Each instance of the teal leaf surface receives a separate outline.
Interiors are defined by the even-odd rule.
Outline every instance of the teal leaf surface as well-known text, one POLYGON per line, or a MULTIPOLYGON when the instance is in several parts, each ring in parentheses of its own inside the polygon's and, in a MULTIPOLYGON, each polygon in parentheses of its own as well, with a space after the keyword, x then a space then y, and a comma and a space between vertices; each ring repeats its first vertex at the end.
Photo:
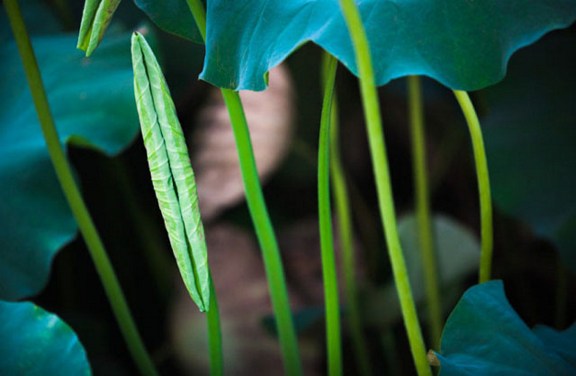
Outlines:
MULTIPOLYGON (((0 157, 0 189, 4 198, 0 202, 0 299, 15 300, 33 295, 40 291, 47 282, 52 258, 59 249, 76 236, 76 224, 62 193, 50 161, 15 44, 11 42, 0 46, 0 157)), ((75 36, 40 37, 33 40, 34 46, 52 111, 62 142, 73 142, 99 149, 108 154, 116 154, 129 144, 137 134, 138 122, 133 96, 129 43, 129 35, 110 37, 100 46, 101 52, 95 59, 84 58, 82 52, 75 49, 75 36)))
POLYGON ((530 225, 538 235, 550 240, 556 245, 566 265, 576 272, 576 166, 576 79, 574 64, 576 57, 576 37, 569 35, 556 35, 545 39, 528 49, 519 53, 511 62, 508 77, 500 84, 484 92, 489 111, 482 122, 490 168, 491 180, 494 199, 499 208, 530 225))
POLYGON ((187 4, 186 0, 134 0, 134 2, 141 10, 145 12, 156 25, 165 31, 190 40, 197 43, 204 43, 197 28, 191 12, 187 4))
POLYGON ((524 323, 507 301, 501 281, 492 281, 472 287, 466 292, 449 317, 442 336, 442 351, 436 354, 441 364, 440 376, 463 375, 477 376, 488 375, 500 376, 541 375, 574 375, 576 371, 576 323, 562 333, 546 327, 537 326, 533 331, 524 323))
POLYGON ((91 371, 84 349, 73 330, 56 316, 29 302, 12 303, 0 301, 0 364, 0 375, 63 375, 90 375, 91 371))
MULTIPOLYGON (((357 0, 370 43, 377 84, 382 85, 395 78, 408 75, 427 75, 454 89, 471 90, 485 87, 503 79, 508 59, 514 51, 533 42, 550 30, 567 26, 576 19, 576 2, 572 0, 489 0, 475 1, 457 0, 421 1, 391 0, 357 0)), ((239 1, 213 0, 208 2, 207 15, 207 53, 201 78, 220 87, 235 89, 265 90, 265 73, 280 63, 299 46, 308 41, 314 42, 336 57, 353 72, 357 73, 354 52, 340 9, 338 0, 249 0, 239 1)))

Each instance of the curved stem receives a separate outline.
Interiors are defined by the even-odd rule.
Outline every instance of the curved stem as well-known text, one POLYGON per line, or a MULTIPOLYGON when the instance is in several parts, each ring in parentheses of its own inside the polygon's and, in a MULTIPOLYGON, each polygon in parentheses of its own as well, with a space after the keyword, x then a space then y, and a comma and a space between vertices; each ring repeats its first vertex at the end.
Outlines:
POLYGON ((422 258, 426 290, 429 319, 428 323, 430 332, 431 344, 434 348, 439 348, 442 326, 442 316, 438 272, 437 262, 434 247, 434 239, 430 206, 430 199, 428 177, 426 166, 426 155, 422 92, 420 80, 418 76, 409 76, 408 81, 409 115, 412 138, 412 156, 415 191, 415 207, 418 226, 419 242, 422 258))
POLYGON ((318 150, 318 204, 321 250, 322 270, 324 282, 324 289, 326 313, 326 330, 328 353, 328 374, 332 376, 342 375, 342 354, 338 287, 333 239, 330 196, 330 124, 332 116, 332 106, 337 66, 337 60, 328 54, 323 67, 324 85, 324 97, 321 115, 319 145, 318 150))
POLYGON ((403 255, 397 228, 396 218, 385 145, 378 100, 371 60, 369 46, 358 8, 354 0, 340 0, 340 4, 354 46, 360 79, 360 84, 373 167, 376 180, 378 201, 395 282, 399 297, 404 322, 407 332, 411 350, 417 371, 420 376, 432 376, 431 370, 427 361, 425 347, 403 255))
POLYGON ((23 61, 24 69, 52 163, 63 191, 85 241, 122 333, 134 360, 141 373, 145 375, 157 375, 156 371, 152 361, 144 346, 135 324, 113 268, 75 181, 57 132, 54 121, 52 117, 35 56, 20 11, 17 0, 6 0, 4 2, 19 52, 23 61))
MULTIPOLYGON (((273 308, 276 318, 279 339, 284 362, 284 368, 287 375, 302 375, 302 369, 296 333, 290 309, 284 271, 278 245, 265 202, 257 170, 247 122, 241 101, 238 93, 227 89, 221 89, 222 94, 230 116, 239 158, 241 172, 245 189, 247 202, 263 257, 273 308)), ((200 0, 186 0, 202 36, 206 39, 206 16, 204 8, 200 0)))
POLYGON ((344 288, 346 299, 346 309, 354 354, 357 364, 359 375, 366 376, 372 375, 372 371, 370 361, 367 344, 363 335, 363 328, 360 308, 358 298, 358 291, 355 276, 355 263, 350 206, 348 199, 348 189, 340 158, 338 139, 338 114, 336 94, 335 93, 332 106, 331 135, 331 179, 335 202, 342 254, 342 258, 344 281, 344 288))
POLYGON ((219 310, 218 303, 212 277, 210 275, 210 300, 209 305, 210 309, 206 312, 207 318, 207 323, 209 335, 210 361, 210 376, 222 376, 224 373, 222 346, 222 340, 219 310))
POLYGON ((478 183, 481 223, 481 252, 479 278, 479 284, 490 280, 491 274, 493 247, 493 233, 492 210, 491 194, 487 161, 481 129, 479 120, 468 94, 464 91, 455 90, 454 93, 465 117, 469 130, 472 142, 478 183))

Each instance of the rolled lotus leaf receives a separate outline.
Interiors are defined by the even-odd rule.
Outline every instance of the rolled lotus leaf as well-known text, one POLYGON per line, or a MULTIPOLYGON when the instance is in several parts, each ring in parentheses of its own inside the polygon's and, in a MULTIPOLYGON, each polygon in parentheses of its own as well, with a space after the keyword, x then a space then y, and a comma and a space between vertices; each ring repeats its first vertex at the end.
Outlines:
POLYGON ((86 0, 83 12, 77 46, 80 49, 86 52, 86 56, 90 56, 99 44, 121 0, 86 0))
POLYGON ((209 302, 209 274, 207 262, 207 250, 202 222, 200 216, 194 173, 191 167, 185 140, 167 84, 152 50, 142 35, 134 33, 132 39, 132 58, 134 74, 135 97, 153 185, 169 238, 178 266, 186 287, 200 311, 207 311, 209 302))

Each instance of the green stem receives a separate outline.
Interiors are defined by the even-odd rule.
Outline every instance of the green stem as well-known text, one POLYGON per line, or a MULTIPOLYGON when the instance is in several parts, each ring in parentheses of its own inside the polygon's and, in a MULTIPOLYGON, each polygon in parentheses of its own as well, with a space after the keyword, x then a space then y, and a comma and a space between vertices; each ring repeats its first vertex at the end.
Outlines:
POLYGON ((340 0, 341 7, 354 46, 360 79, 360 84, 368 135, 373 168, 376 180, 378 201, 395 282, 399 297, 403 317, 412 354, 418 375, 423 376, 432 375, 426 356, 426 352, 423 338, 412 293, 398 233, 387 157, 381 121, 378 98, 372 66, 368 41, 355 0, 340 0))
POLYGON ((4 2, 19 52, 21 56, 25 72, 49 153, 58 179, 85 241, 98 273, 122 333, 134 360, 141 373, 145 375, 157 375, 155 368, 144 346, 139 334, 112 266, 75 181, 57 132, 48 102, 37 63, 26 28, 21 15, 17 0, 6 0, 4 2))
POLYGON ((255 227, 256 233, 263 256, 266 273, 270 289, 272 304, 275 313, 281 347, 284 358, 284 364, 287 375, 298 375, 302 373, 297 339, 291 314, 286 285, 283 267, 277 242, 264 199, 257 171, 248 127, 240 98, 237 92, 222 88, 223 97, 229 112, 237 147, 248 207, 255 227))
MULTIPOLYGON (((284 271, 278 245, 265 202, 257 170, 247 122, 241 101, 238 93, 227 89, 221 89, 222 94, 230 116, 237 149, 247 202, 263 257, 273 308, 276 318, 279 339, 284 362, 284 368, 287 375, 302 375, 302 369, 296 333, 291 313, 286 284, 284 271)), ((206 16, 204 8, 200 0, 187 0, 188 4, 202 37, 206 39, 206 16)))
POLYGON ((219 310, 218 303, 212 277, 210 275, 210 301, 209 306, 210 308, 207 313, 207 323, 209 335, 210 361, 210 376, 222 376, 224 373, 222 345, 222 340, 219 310))
POLYGON ((337 68, 337 59, 327 54, 324 66, 324 96, 321 116, 318 155, 318 203, 322 268, 324 283, 326 318, 326 330, 328 353, 328 374, 332 376, 342 375, 342 354, 338 287, 333 240, 330 195, 330 127, 335 80, 337 68))
POLYGON ((430 199, 428 177, 426 167, 426 156, 424 122, 421 83, 419 77, 411 76, 408 79, 409 115, 412 138, 412 156, 415 191, 415 204, 418 227, 418 238, 422 257, 427 298, 431 344, 435 348, 439 348, 442 326, 442 316, 438 272, 437 262, 434 247, 434 239, 430 206, 430 199))
POLYGON ((490 280, 491 274, 493 247, 493 236, 492 207, 488 167, 482 134, 479 120, 473 105, 468 95, 465 91, 461 91, 455 90, 454 93, 466 119, 472 141, 478 184, 480 206, 481 226, 481 253, 479 277, 479 284, 490 280))
POLYGON ((342 259, 347 312, 348 321, 354 353, 360 375, 364 376, 368 376, 372 374, 368 349, 363 333, 363 328, 359 304, 355 273, 355 264, 350 206, 348 199, 348 187, 347 187, 340 157, 338 141, 338 112, 336 95, 334 95, 331 119, 331 179, 336 208, 342 255, 342 259))

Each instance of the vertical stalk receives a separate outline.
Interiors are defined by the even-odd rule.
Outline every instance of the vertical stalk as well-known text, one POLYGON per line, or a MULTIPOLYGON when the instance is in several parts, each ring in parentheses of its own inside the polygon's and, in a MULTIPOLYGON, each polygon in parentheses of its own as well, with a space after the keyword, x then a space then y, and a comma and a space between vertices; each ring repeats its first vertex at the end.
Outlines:
POLYGON ((50 109, 35 56, 31 44, 19 7, 17 0, 5 0, 4 2, 20 55, 23 63, 24 69, 51 160, 63 191, 85 241, 119 326, 133 358, 141 373, 145 375, 157 375, 156 371, 152 361, 144 346, 135 324, 113 268, 108 257, 98 233, 77 186, 59 138, 50 109))
POLYGON ((491 274, 493 247, 493 232, 491 195, 489 177, 487 161, 481 129, 479 120, 473 105, 468 95, 465 91, 454 90, 454 94, 462 110, 469 129, 472 143, 477 176, 480 206, 481 228, 481 252, 479 278, 479 284, 490 280, 491 274))
POLYGON ((358 298, 358 291, 356 283, 354 250, 350 206, 348 199, 348 191, 340 157, 338 137, 338 114, 336 93, 334 95, 331 118, 331 149, 330 160, 332 189, 334 194, 342 254, 342 258, 344 282, 344 290, 346 298, 346 310, 354 354, 360 376, 368 376, 372 374, 368 349, 363 333, 363 328, 358 298))
POLYGON ((248 206, 262 253, 271 296, 272 304, 276 318, 280 343, 284 359, 284 366, 287 375, 298 375, 302 373, 297 339, 289 303, 283 267, 277 242, 264 199, 255 163, 248 127, 240 98, 237 92, 225 89, 221 89, 222 93, 232 121, 233 131, 236 141, 248 206))
POLYGON ((380 210, 395 282, 399 297, 403 317, 412 354, 418 375, 423 376, 431 376, 432 372, 427 362, 425 346, 412 293, 398 233, 387 157, 381 121, 379 105, 371 59, 369 45, 359 12, 355 0, 339 0, 340 4, 354 46, 360 79, 360 84, 373 167, 376 180, 377 192, 380 210))
MULTIPOLYGON (((230 116, 239 158, 241 172, 245 189, 247 202, 263 257, 273 308, 276 318, 277 327, 281 349, 283 356, 285 373, 290 376, 302 374, 302 370, 297 338, 291 313, 286 285, 285 276, 278 245, 265 202, 256 167, 248 126, 241 101, 238 93, 227 89, 221 89, 222 94, 230 116)), ((202 3, 198 0, 186 0, 200 32, 204 40, 206 39, 206 14, 202 3)))
POLYGON ((207 320, 210 355, 210 376, 222 376, 224 373, 221 330, 219 310, 216 294, 212 277, 210 275, 210 301, 209 306, 210 308, 206 314, 207 316, 207 320))
POLYGON ((332 107, 336 73, 337 69, 337 60, 330 55, 326 55, 325 62, 323 66, 324 96, 321 115, 319 145, 318 150, 318 204, 321 250, 322 269, 324 284, 324 289, 326 313, 326 330, 328 353, 328 375, 333 376, 342 376, 342 352, 338 290, 332 226, 330 195, 330 130, 332 114, 332 107))
POLYGON ((442 326, 442 317, 437 262, 434 247, 434 239, 430 205, 430 199, 428 177, 426 166, 426 155, 422 92, 420 79, 416 76, 409 76, 408 81, 409 111, 409 116, 412 139, 412 156, 415 191, 415 207, 418 226, 418 239, 422 257, 425 285, 426 285, 427 303, 429 317, 428 324, 430 332, 431 346, 439 349, 442 326))

